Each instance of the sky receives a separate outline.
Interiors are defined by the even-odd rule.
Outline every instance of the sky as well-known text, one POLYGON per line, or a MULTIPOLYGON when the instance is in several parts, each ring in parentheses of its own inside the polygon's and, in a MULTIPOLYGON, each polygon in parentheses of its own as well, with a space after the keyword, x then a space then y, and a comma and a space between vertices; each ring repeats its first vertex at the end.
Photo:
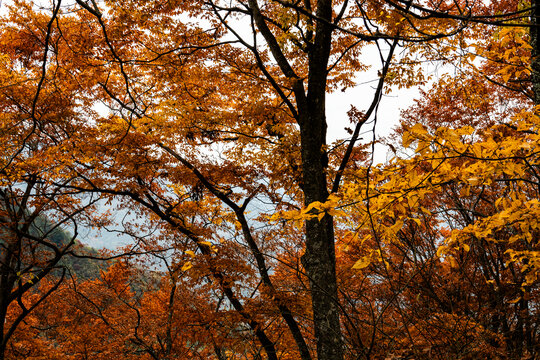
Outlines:
MULTIPOLYGON (((376 80, 371 83, 359 86, 346 90, 344 94, 340 92, 327 95, 327 118, 328 128, 327 139, 329 143, 347 136, 344 129, 346 127, 354 127, 348 119, 347 112, 353 104, 360 111, 366 111, 372 100, 375 90, 376 80)), ((376 134, 377 138, 384 136, 389 135, 392 131, 399 123, 401 111, 406 109, 412 105, 415 98, 419 96, 419 91, 416 87, 412 89, 406 89, 394 90, 389 94, 383 95, 377 113, 376 134)), ((368 142, 372 140, 373 135, 372 131, 374 114, 369 122, 363 126, 361 136, 363 142, 368 142)), ((387 149, 381 145, 375 147, 374 164, 386 162, 387 158, 387 149)), ((369 73, 364 76, 368 79, 377 80, 376 74, 369 73)))
MULTIPOLYGON (((378 73, 381 69, 378 51, 374 45, 368 45, 363 50, 361 57, 362 63, 371 65, 367 71, 358 74, 355 80, 357 86, 348 89, 344 92, 338 91, 327 95, 327 120, 328 126, 327 139, 328 143, 340 139, 349 137, 343 128, 347 127, 354 128, 348 119, 347 112, 353 104, 359 111, 366 111, 371 105, 379 77, 378 73)), ((420 90, 417 86, 410 89, 400 89, 394 88, 388 93, 383 94, 376 113, 372 114, 369 122, 363 125, 361 135, 362 142, 369 142, 373 140, 373 118, 377 118, 375 135, 377 139, 389 135, 399 123, 401 111, 409 108, 420 95, 420 90)), ((373 160, 374 164, 383 163, 388 160, 387 155, 388 149, 381 145, 376 145, 373 160)), ((432 72, 432 69, 425 69, 432 72)))

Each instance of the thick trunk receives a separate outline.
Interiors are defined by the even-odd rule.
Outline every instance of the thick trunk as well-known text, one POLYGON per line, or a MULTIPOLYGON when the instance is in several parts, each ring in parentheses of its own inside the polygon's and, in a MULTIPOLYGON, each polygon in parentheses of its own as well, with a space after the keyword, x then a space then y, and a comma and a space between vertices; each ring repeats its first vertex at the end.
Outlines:
POLYGON ((312 219, 306 223, 306 249, 302 261, 310 281, 315 336, 317 340, 317 358, 321 360, 343 360, 343 348, 340 329, 339 312, 337 301, 337 287, 335 271, 335 259, 333 235, 332 218, 327 216, 320 221, 312 219))
MULTIPOLYGON (((301 144, 304 200, 306 206, 315 201, 326 202, 328 195, 328 188, 326 172, 328 164, 326 149, 326 132, 327 128, 325 110, 328 58, 330 54, 332 30, 330 25, 332 21, 332 0, 319 0, 317 4, 316 16, 327 21, 317 21, 314 41, 309 52, 309 75, 307 85, 307 95, 305 99, 305 104, 299 104, 299 121, 301 133, 301 144)), ((317 340, 317 359, 322 360, 343 360, 343 345, 340 322, 336 273, 336 266, 333 219, 327 214, 321 221, 313 219, 306 222, 306 248, 302 262, 310 281, 315 336, 317 340)))
MULTIPOLYGON (((313 40, 311 35, 307 36, 306 47, 308 54, 308 68, 307 93, 304 88, 305 79, 297 74, 268 25, 256 0, 249 0, 248 2, 254 21, 282 72, 291 82, 296 102, 296 109, 291 110, 300 127, 304 201, 306 206, 315 201, 326 202, 328 195, 328 190, 326 174, 328 163, 326 152, 326 124, 325 109, 327 78, 327 68, 330 54, 333 29, 332 22, 332 0, 317 0, 315 13, 316 25, 313 40)), ((343 344, 340 325, 336 273, 333 219, 327 215, 320 222, 316 219, 306 222, 306 247, 302 262, 310 282, 315 337, 317 344, 317 359, 322 360, 343 360, 343 344)), ((275 85, 276 90, 283 95, 282 89, 275 85)), ((273 85, 278 83, 267 74, 273 85)), ((311 4, 305 8, 311 13, 311 4)), ((262 63, 258 64, 266 71, 262 63)), ((298 345, 302 342, 297 340, 298 345)))
MULTIPOLYGON (((343 347, 341 335, 336 274, 336 262, 334 246, 333 218, 327 215, 321 220, 313 219, 306 222, 306 250, 302 262, 310 281, 315 336, 317 340, 317 359, 322 360, 343 360, 343 347)), ((306 206, 315 201, 325 202, 328 196, 326 172, 327 164, 327 156, 324 150, 326 130, 326 124, 324 112, 324 93, 316 101, 309 104, 309 108, 313 110, 308 118, 303 119, 301 129, 303 176, 303 188, 306 206)))

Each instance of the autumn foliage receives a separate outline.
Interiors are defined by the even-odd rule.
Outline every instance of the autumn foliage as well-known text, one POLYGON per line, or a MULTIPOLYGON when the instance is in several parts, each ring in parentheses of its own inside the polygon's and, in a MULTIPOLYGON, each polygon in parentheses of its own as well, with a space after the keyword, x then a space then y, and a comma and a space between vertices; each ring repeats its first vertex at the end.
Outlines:
POLYGON ((0 340, 0 359, 302 359, 534 359, 540 356, 539 290, 540 276, 540 71, 536 1, 329 1, 87 1, 39 3, 18 0, 3 4, 0 31, 0 340), (326 110, 327 94, 360 86, 370 67, 377 72, 371 101, 365 109, 353 103, 347 114, 351 123, 339 141, 327 143, 327 128, 335 125, 326 110), (385 93, 420 86, 420 98, 401 114, 398 126, 384 138, 377 137, 378 108, 385 93), (117 250, 97 252, 85 248, 77 238, 89 231, 117 233, 130 242, 117 250), (362 54, 369 48, 379 52, 375 63, 362 54), (388 151, 386 162, 376 165, 383 147, 388 151), (95 265, 93 276, 80 267, 95 265))

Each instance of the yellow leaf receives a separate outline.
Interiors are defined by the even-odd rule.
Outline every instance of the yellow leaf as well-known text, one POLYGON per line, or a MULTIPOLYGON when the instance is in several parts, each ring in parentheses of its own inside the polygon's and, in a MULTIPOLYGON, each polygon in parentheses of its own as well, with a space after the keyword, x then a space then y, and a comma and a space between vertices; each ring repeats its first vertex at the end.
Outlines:
POLYGON ((371 262, 371 260, 370 256, 364 256, 355 263, 352 268, 355 269, 363 269, 369 266, 371 262))
POLYGON ((481 184, 482 180, 480 178, 476 177, 472 177, 466 180, 473 186, 481 184))
POLYGON ((188 261, 189 262, 187 262, 183 265, 181 269, 182 271, 186 271, 193 267, 192 263, 188 261))
POLYGON ((508 301, 508 303, 513 304, 514 304, 520 301, 521 299, 521 297, 518 297, 518 298, 508 301))
POLYGON ((456 268, 460 266, 458 264, 454 257, 450 256, 448 256, 447 259, 449 263, 451 268, 456 268))
POLYGON ((438 249, 436 253, 436 254, 437 257, 441 257, 444 252, 445 252, 448 247, 444 245, 441 245, 438 249))
POLYGON ((512 75, 510 72, 506 72, 502 74, 502 75, 504 82, 508 82, 512 75))
POLYGON ((407 131, 403 133, 402 140, 402 144, 405 148, 409 147, 414 140, 415 140, 413 136, 412 136, 410 132, 407 131))
POLYGON ((392 233, 396 233, 402 229, 404 224, 402 220, 397 220, 394 225, 392 225, 389 229, 392 233))
POLYGON ((311 203, 303 210, 302 211, 303 213, 307 213, 313 209, 321 210, 322 206, 324 204, 319 201, 315 201, 311 203))
POLYGON ((425 126, 419 123, 417 123, 409 130, 410 132, 418 135, 422 135, 427 134, 427 130, 425 126))
POLYGON ((328 203, 332 205, 336 205, 340 199, 340 197, 334 193, 331 193, 328 197, 326 203, 328 203))

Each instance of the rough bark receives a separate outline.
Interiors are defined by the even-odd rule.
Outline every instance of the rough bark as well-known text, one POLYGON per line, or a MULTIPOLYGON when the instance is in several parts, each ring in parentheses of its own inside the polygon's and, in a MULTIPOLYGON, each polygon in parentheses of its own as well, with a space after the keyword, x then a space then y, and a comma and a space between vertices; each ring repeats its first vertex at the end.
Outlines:
MULTIPOLYGON (((331 44, 332 29, 330 25, 332 18, 332 1, 318 1, 316 15, 318 19, 327 20, 317 22, 314 40, 309 53, 309 73, 305 108, 299 107, 299 122, 301 133, 301 144, 304 200, 306 206, 315 201, 325 202, 328 196, 328 188, 326 172, 328 164, 326 149, 326 131, 327 127, 325 111, 327 72, 327 68, 331 44)), ((343 360, 343 346, 339 314, 333 220, 331 216, 327 215, 321 221, 313 219, 306 222, 306 247, 302 262, 310 281, 315 336, 317 340, 317 358, 321 360, 343 360)))

